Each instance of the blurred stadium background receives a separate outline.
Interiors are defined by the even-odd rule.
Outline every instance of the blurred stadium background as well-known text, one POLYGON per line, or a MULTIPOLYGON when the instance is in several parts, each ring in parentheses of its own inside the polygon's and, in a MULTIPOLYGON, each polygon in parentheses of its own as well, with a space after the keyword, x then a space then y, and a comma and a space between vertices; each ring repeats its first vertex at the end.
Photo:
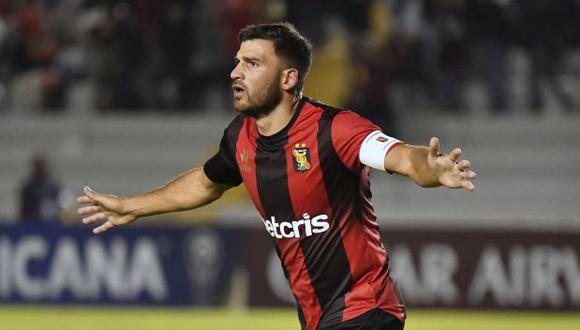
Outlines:
POLYGON ((216 203, 200 210, 141 220, 140 224, 95 237, 77 222, 74 199, 87 183, 98 191, 128 196, 161 185, 185 169, 201 165, 216 149, 222 130, 233 116, 228 77, 237 45, 236 32, 248 23, 288 20, 310 38, 315 46, 315 57, 305 94, 333 105, 348 107, 375 121, 387 132, 411 143, 426 144, 430 136, 438 136, 446 150, 459 145, 479 175, 476 193, 422 189, 399 177, 373 173, 374 205, 410 315, 406 329, 579 329, 580 319, 580 1, 576 0, 214 0, 44 0, 0 0, 0 307, 0 329, 298 329, 287 286, 268 239, 242 187, 232 191, 216 203))

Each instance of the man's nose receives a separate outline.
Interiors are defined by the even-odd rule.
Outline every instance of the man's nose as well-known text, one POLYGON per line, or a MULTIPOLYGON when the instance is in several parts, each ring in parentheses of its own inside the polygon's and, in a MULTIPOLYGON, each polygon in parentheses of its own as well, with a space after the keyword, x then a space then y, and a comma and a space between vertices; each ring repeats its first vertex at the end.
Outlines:
POLYGON ((230 77, 232 81, 233 81, 244 78, 243 77, 243 76, 240 69, 239 70, 239 65, 236 65, 232 71, 231 70, 230 77))

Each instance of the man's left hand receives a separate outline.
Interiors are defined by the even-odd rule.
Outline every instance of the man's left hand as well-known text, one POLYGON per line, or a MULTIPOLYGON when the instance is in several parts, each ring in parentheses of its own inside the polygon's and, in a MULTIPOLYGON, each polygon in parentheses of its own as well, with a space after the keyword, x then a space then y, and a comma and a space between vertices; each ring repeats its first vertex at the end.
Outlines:
POLYGON ((460 148, 453 149, 450 154, 443 154, 439 152, 440 146, 438 138, 432 137, 429 144, 428 166, 432 173, 439 181, 441 185, 449 188, 456 189, 462 188, 471 191, 475 191, 475 185, 470 181, 476 177, 476 173, 470 170, 471 163, 467 160, 459 160, 462 152, 460 148))

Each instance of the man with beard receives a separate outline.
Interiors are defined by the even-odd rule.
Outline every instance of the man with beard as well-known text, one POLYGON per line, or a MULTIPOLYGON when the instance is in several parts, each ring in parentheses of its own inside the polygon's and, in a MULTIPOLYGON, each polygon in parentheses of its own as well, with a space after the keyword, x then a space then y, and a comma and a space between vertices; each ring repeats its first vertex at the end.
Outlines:
POLYGON ((274 243, 297 304, 302 329, 402 329, 406 317, 404 307, 391 278, 387 253, 381 242, 377 223, 370 200, 369 167, 407 176, 422 187, 442 186, 475 190, 472 180, 475 176, 467 160, 458 161, 462 150, 457 148, 448 155, 440 154, 438 138, 432 138, 428 147, 407 145, 381 132, 377 126, 352 112, 333 108, 302 96, 302 87, 311 62, 311 47, 308 41, 288 23, 250 25, 239 33, 241 45, 235 59, 236 65, 231 74, 235 108, 240 113, 225 130, 218 152, 202 167, 187 171, 159 189, 129 198, 100 194, 87 187, 78 201, 86 206, 79 208, 80 215, 93 214, 82 219, 84 223, 105 222, 94 229, 93 233, 102 233, 116 226, 128 224, 143 216, 196 208, 220 198, 226 190, 243 182, 274 243))

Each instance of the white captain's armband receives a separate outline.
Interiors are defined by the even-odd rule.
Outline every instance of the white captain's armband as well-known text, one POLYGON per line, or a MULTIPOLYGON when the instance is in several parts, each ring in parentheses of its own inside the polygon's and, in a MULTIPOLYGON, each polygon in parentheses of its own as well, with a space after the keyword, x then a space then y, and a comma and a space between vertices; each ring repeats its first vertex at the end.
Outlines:
POLYGON ((380 170, 385 171, 384 162, 385 157, 391 148, 401 143, 401 141, 386 135, 380 131, 377 130, 372 132, 364 139, 359 152, 359 159, 361 163, 370 167, 380 170))

